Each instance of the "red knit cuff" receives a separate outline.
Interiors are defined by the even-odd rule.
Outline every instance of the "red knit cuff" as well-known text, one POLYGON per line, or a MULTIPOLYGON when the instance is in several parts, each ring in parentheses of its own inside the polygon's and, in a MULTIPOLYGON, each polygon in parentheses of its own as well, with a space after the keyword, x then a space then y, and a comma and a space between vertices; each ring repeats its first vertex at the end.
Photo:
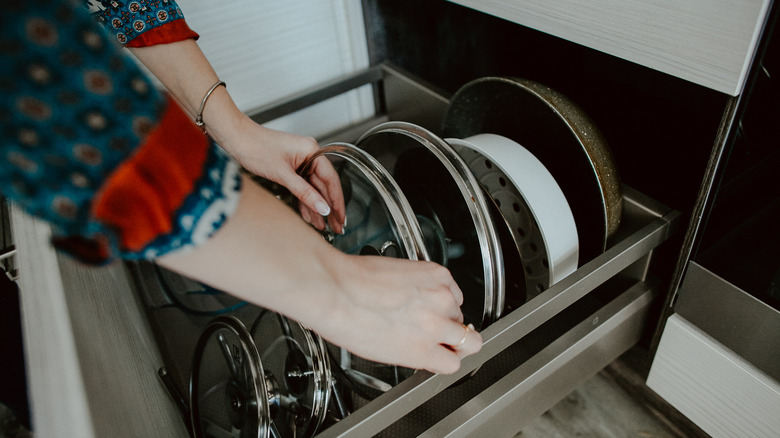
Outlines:
POLYGON ((164 25, 154 28, 142 33, 125 44, 126 47, 131 47, 135 48, 151 46, 158 44, 164 44, 171 43, 188 39, 192 39, 197 40, 200 36, 190 28, 184 19, 178 19, 164 25))
POLYGON ((126 250, 139 251, 157 237, 172 230, 175 213, 194 188, 203 171, 209 146, 209 140, 169 96, 167 108, 159 124, 149 135, 136 153, 117 168, 101 189, 93 206, 93 213, 95 218, 114 228, 118 234, 121 247, 126 250))

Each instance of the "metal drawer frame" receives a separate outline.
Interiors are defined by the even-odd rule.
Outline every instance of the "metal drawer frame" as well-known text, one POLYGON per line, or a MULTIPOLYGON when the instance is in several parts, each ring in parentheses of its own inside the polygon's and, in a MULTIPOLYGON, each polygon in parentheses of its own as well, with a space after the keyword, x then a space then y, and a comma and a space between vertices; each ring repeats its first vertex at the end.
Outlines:
POLYGON ((607 281, 619 275, 632 283, 623 293, 530 359, 518 365, 516 369, 450 414, 429 429, 423 436, 468 436, 480 426, 479 435, 486 436, 484 427, 491 427, 489 436, 513 435, 524 426, 636 343, 639 339, 647 311, 657 288, 647 271, 654 249, 676 231, 679 213, 663 209, 639 193, 626 188, 625 195, 627 223, 622 226, 633 229, 605 252, 518 309, 500 319, 482 332, 484 344, 481 352, 463 359, 461 370, 453 375, 436 375, 425 372, 419 372, 343 420, 322 432, 319 437, 357 437, 374 436, 493 358, 607 281), (498 417, 505 421, 490 422, 498 417))

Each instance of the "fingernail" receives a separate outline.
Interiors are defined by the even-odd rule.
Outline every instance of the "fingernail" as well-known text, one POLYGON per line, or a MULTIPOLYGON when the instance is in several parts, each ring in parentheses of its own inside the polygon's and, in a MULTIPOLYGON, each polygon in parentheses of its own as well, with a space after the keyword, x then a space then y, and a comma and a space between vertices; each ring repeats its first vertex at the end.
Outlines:
POLYGON ((323 201, 317 201, 315 204, 315 208, 320 215, 323 216, 328 216, 330 213, 330 207, 323 201))
POLYGON ((347 218, 345 215, 344 220, 342 227, 341 233, 342 235, 346 233, 345 232, 347 225, 347 218))

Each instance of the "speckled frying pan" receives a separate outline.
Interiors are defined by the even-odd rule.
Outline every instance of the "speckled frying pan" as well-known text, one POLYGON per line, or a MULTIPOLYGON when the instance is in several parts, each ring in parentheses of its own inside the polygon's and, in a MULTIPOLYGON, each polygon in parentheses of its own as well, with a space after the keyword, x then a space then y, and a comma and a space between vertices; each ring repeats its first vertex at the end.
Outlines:
POLYGON ((565 195, 574 215, 580 242, 580 266, 606 250, 607 238, 618 229, 622 213, 622 197, 618 175, 606 141, 591 119, 577 105, 553 89, 529 80, 505 77, 485 77, 467 83, 454 94, 444 118, 443 137, 465 138, 484 133, 502 135, 522 145, 541 161, 557 181, 565 195))

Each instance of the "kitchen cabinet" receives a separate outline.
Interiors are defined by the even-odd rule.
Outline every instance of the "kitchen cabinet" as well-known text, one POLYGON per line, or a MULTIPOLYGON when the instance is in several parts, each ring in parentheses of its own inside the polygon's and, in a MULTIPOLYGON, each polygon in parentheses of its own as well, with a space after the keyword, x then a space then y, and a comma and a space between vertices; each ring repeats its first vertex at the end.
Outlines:
MULTIPOLYGON (((687 166, 690 179, 676 178, 678 185, 699 186, 698 193, 676 205, 688 215, 689 225, 680 249, 663 312, 649 348, 655 353, 647 381, 649 386, 712 436, 776 436, 780 429, 776 414, 780 408, 780 338, 778 334, 776 231, 778 193, 776 177, 779 150, 774 123, 778 114, 778 35, 774 29, 777 11, 769 1, 721 2, 717 1, 681 2, 523 2, 507 0, 453 0, 457 3, 606 53, 733 97, 716 106, 724 118, 709 128, 688 126, 712 141, 698 146, 694 142, 674 141, 681 150, 702 149, 710 154, 688 162, 708 165, 700 173, 687 166)), ((689 85, 655 87, 658 93, 675 93, 689 85)), ((634 101, 632 105, 654 105, 647 95, 644 101, 634 101)), ((659 116, 657 129, 672 129, 659 116)), ((654 194, 660 199, 669 199, 668 191, 654 194)), ((574 80, 555 78, 565 84, 574 80)), ((598 111, 611 112, 594 104, 598 111)), ((644 175, 647 180, 663 178, 644 175)), ((588 80, 576 81, 581 86, 588 80)))
MULTIPOLYGON (((565 355, 584 356, 591 365, 602 359, 600 333, 621 331, 628 322, 632 338, 619 348, 638 342, 650 345, 661 304, 675 294, 690 255, 691 235, 699 228, 703 189, 715 179, 713 158, 728 140, 720 132, 732 126, 737 100, 743 93, 771 4, 770 0, 670 2, 566 1, 547 4, 542 2, 414 0, 364 0, 366 43, 371 64, 389 61, 450 93, 471 79, 486 75, 508 75, 528 77, 558 89, 581 105, 607 136, 623 180, 632 188, 633 209, 646 213, 643 194, 683 213, 680 222, 689 228, 675 234, 666 208, 652 222, 656 228, 640 241, 653 255, 652 265, 632 247, 618 247, 547 295, 554 296, 568 288, 598 287, 593 272, 640 271, 641 281, 623 299, 627 307, 613 309, 608 323, 577 326, 586 342, 572 341, 576 349, 544 350, 537 360, 553 353, 545 378, 549 385, 567 375, 572 385, 588 376, 572 374, 565 355), (659 283, 644 283, 646 270, 661 278, 659 283), (630 267, 618 255, 631 251, 630 267), (654 248, 669 237, 670 243, 659 249, 654 248), (642 243, 652 237, 652 246, 642 243)), ((31 393, 37 436, 187 436, 179 412, 155 374, 161 360, 124 266, 85 268, 53 252, 48 244, 49 228, 15 209, 14 226, 20 274, 31 393)), ((502 386, 525 382, 536 375, 525 368, 507 374, 482 395, 426 432, 437 437, 447 428, 460 437, 475 431, 485 417, 468 415, 501 402, 502 386)), ((538 311, 492 326, 493 334, 519 327, 523 321, 536 318, 538 311)), ((443 377, 409 383, 429 393, 452 382, 443 377)), ((285 96, 274 96, 259 105, 246 98, 246 112, 260 111, 285 101, 285 96)), ((507 338, 494 338, 485 348, 492 354, 507 347, 507 338)), ((682 327, 682 333, 697 333, 673 317, 670 327, 682 327)), ((516 386, 511 398, 523 399, 526 387, 516 386)), ((376 419, 367 415, 353 421, 370 423, 376 419)), ((563 396, 567 387, 557 385, 555 396, 563 396)), ((297 127, 294 117, 280 127, 297 127)), ((317 34, 312 34, 307 41, 317 47, 317 34)), ((290 90, 292 103, 302 90, 290 90)), ((205 4, 193 1, 190 10, 205 4)), ((397 398, 391 409, 403 405, 397 398)), ((347 121, 360 121, 364 114, 347 121)))
POLYGON ((701 0, 680 2, 672 0, 640 1, 603 0, 593 1, 567 0, 552 2, 540 0, 451 0, 457 3, 631 61, 731 95, 740 94, 764 21, 770 0, 701 0))
MULTIPOLYGON (((426 431, 427 422, 414 422, 411 427, 430 436, 439 436, 438 428, 457 429, 457 434, 467 434, 493 425, 493 436, 511 434, 638 341, 654 298, 659 293, 658 283, 646 274, 655 249, 676 232, 679 214, 626 187, 623 224, 605 252, 516 311, 482 331, 486 341, 481 354, 468 357, 457 375, 417 374, 372 403, 322 432, 322 436, 372 436, 477 368, 501 367, 501 373, 483 373, 468 380, 470 384, 456 386, 479 396, 426 431), (524 415, 494 420, 496 413, 508 414, 503 405, 510 399, 512 407, 522 406, 524 415), (514 386, 512 394, 497 401, 493 395, 514 386), (575 302, 586 303, 585 309, 568 310, 575 302), (528 363, 512 372, 520 357, 528 363), (468 424, 460 421, 464 414, 470 417, 468 424), (483 407, 477 416, 474 406, 483 407)), ((13 209, 14 236, 20 248, 21 293, 35 430, 42 436, 65 434, 79 436, 187 436, 178 406, 157 377, 157 370, 164 362, 148 318, 156 310, 177 310, 163 306, 146 311, 139 297, 146 286, 133 280, 127 265, 119 263, 99 268, 83 266, 49 247, 50 226, 13 209)), ((360 75, 369 81, 383 79, 384 87, 408 89, 413 82, 386 67, 360 75)), ((397 100, 402 115, 413 117, 401 98, 397 100)), ((426 97, 440 107, 447 102, 432 93, 426 97)), ((152 284, 160 281, 151 275, 146 280, 152 284)))
POLYGON ((779 430, 774 413, 778 412, 777 365, 780 361, 777 345, 777 307, 766 292, 774 274, 776 213, 777 133, 773 127, 777 116, 777 49, 766 49, 778 36, 771 35, 778 9, 772 2, 581 2, 455 1, 459 4, 491 15, 487 17, 442 5, 424 18, 403 17, 421 26, 417 38, 397 36, 393 27, 402 20, 400 10, 380 1, 374 3, 379 14, 393 19, 386 27, 389 57, 433 82, 448 83, 449 77, 478 76, 487 72, 529 77, 564 91, 589 111, 610 141, 624 180, 683 212, 688 227, 675 252, 661 257, 673 264, 664 269, 668 292, 656 326, 648 326, 649 385, 713 436, 776 436, 779 430), (436 41, 431 46, 445 47, 445 37, 424 27, 436 16, 457 35, 449 44, 460 49, 460 56, 431 63, 399 54, 417 42, 436 41), (745 292, 762 295, 763 302, 745 296, 745 292))
POLYGON ((777 225, 780 214, 780 187, 777 183, 777 172, 780 167, 780 143, 775 124, 780 111, 780 87, 775 73, 780 65, 780 36, 777 31, 777 15, 775 11, 768 25, 744 92, 735 102, 734 120, 727 131, 716 161, 711 185, 702 187, 702 221, 689 228, 690 253, 681 255, 680 286, 672 289, 669 301, 671 316, 666 320, 648 379, 648 385, 713 436, 775 437, 780 433, 780 333, 780 258, 777 249, 780 243, 777 225))
POLYGON ((778 371, 780 312, 747 297, 746 293, 736 288, 694 262, 689 262, 685 282, 679 298, 688 302, 675 304, 675 313, 668 318, 647 381, 647 385, 712 437, 775 437, 780 429, 780 420, 776 414, 780 409, 780 383, 778 371))

